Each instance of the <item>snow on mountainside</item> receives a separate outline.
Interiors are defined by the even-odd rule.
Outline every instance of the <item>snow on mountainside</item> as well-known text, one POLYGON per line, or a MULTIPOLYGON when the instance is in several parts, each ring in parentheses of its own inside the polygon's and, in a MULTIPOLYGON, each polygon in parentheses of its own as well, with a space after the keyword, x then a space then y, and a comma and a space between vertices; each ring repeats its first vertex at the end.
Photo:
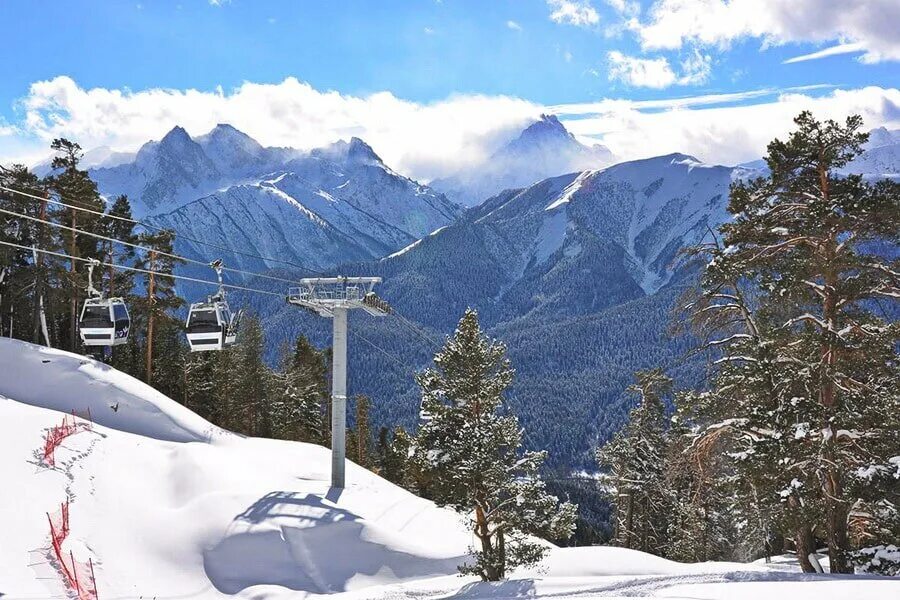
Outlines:
POLYGON ((859 173, 873 177, 887 177, 900 180, 900 130, 889 130, 882 127, 871 130, 869 140, 864 147, 864 152, 841 170, 846 173, 859 173))
MULTIPOLYGON (((463 244, 480 249, 477 260, 489 263, 499 276, 492 277, 494 289, 491 295, 507 317, 537 311, 556 316, 591 312, 657 291, 670 280, 679 261, 678 250, 696 242, 727 218, 726 204, 729 186, 735 179, 751 176, 752 170, 704 164, 682 153, 665 156, 617 164, 609 168, 554 177, 522 189, 505 191, 468 212, 463 220, 432 235, 408 251, 387 260, 423 266, 422 260, 431 257, 445 268, 454 248, 463 244)), ((469 264, 474 258, 459 256, 469 264)))
MULTIPOLYGON (((232 126, 221 124, 208 133, 193 140, 183 128, 175 127, 161 141, 144 144, 133 161, 111 168, 93 169, 90 173, 107 199, 124 192, 131 199, 134 214, 161 226, 174 227, 181 235, 216 242, 237 250, 294 260, 320 269, 345 261, 381 257, 456 219, 462 209, 438 193, 390 170, 364 141, 356 138, 306 153, 284 148, 266 148, 232 126)), ((208 261, 214 258, 208 248, 195 246, 186 239, 176 239, 178 250, 208 261)), ((252 263, 230 256, 227 263, 258 267, 278 266, 252 263)))
POLYGON ((474 206, 505 189, 519 188, 550 177, 572 172, 603 167, 612 162, 612 153, 600 144, 588 147, 578 142, 554 115, 542 115, 540 120, 527 127, 520 135, 492 155, 483 165, 447 178, 434 181, 431 185, 456 201, 469 206, 474 206))
MULTIPOLYGON (((185 238, 201 239, 241 251, 300 263, 317 269, 326 268, 342 262, 378 258, 400 249, 430 232, 455 220, 461 212, 460 208, 429 188, 397 174, 384 165, 372 149, 361 140, 354 138, 285 162, 279 170, 257 180, 231 186, 167 212, 148 217, 154 225, 173 228, 184 237, 175 241, 179 252, 209 260, 221 256, 220 252, 193 243, 185 238)), ((250 257, 225 255, 227 264, 256 268, 279 267, 250 257)))
POLYGON ((1 494, 0 595, 11 598, 71 598, 51 557, 47 517, 69 500, 69 532, 61 549, 80 561, 92 559, 99 598, 254 598, 262 600, 305 598, 341 593, 347 599, 410 597, 435 600, 456 594, 467 598, 620 596, 653 595, 731 600, 763 596, 824 600, 852 597, 861 600, 883 600, 896 591, 896 582, 887 578, 801 575, 779 563, 778 568, 730 563, 681 564, 631 550, 601 547, 552 548, 539 568, 515 572, 507 581, 489 584, 454 575, 472 539, 460 516, 413 495, 350 462, 346 490, 329 489, 330 451, 315 445, 236 436, 219 429, 140 382, 86 357, 0 338, 0 367, 18 376, 0 378, 0 476, 11 493, 1 494), (94 428, 67 437, 55 453, 55 467, 48 467, 40 460, 45 432, 71 410, 83 415, 90 407, 94 428))

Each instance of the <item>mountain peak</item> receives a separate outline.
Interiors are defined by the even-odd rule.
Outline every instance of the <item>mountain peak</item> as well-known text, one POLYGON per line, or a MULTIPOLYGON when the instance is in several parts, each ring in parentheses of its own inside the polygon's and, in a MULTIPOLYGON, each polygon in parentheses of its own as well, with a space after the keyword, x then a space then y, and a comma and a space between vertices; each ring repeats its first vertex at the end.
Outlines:
POLYGON ((355 162, 369 162, 382 163, 381 159, 374 151, 371 146, 361 139, 357 137, 352 137, 349 144, 347 155, 348 160, 355 162))
POLYGON ((867 148, 874 148, 894 144, 900 142, 900 130, 888 130, 886 127, 883 126, 876 128, 869 131, 869 139, 866 145, 867 148))
POLYGON ((160 143, 165 145, 180 144, 193 141, 191 137, 183 127, 176 125, 163 137, 160 143))
POLYGON ((340 140, 325 147, 316 149, 311 152, 312 156, 343 162, 354 164, 368 164, 383 165, 383 161, 365 141, 360 138, 354 136, 348 141, 340 140))
POLYGON ((521 132, 518 138, 508 144, 505 149, 514 151, 527 148, 534 145, 541 145, 549 143, 566 143, 577 144, 576 140, 554 114, 541 114, 539 120, 533 123, 521 132))
POLYGON ((212 150, 213 155, 222 153, 233 155, 239 151, 252 155, 257 155, 263 148, 256 140, 229 124, 220 123, 206 134, 197 138, 197 142, 208 152, 212 150))

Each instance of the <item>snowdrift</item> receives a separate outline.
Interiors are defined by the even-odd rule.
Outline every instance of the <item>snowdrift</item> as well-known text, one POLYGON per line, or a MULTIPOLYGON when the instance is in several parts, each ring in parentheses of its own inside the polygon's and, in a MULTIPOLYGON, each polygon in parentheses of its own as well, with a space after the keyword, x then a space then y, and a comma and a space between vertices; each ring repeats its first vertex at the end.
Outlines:
POLYGON ((47 559, 47 515, 69 497, 73 554, 93 558, 100 597, 174 596, 234 594, 255 586, 277 586, 305 593, 332 593, 429 576, 453 574, 465 558, 470 538, 457 515, 425 501, 355 465, 348 465, 348 487, 341 492, 329 488, 330 451, 315 445, 239 437, 224 432, 144 384, 91 359, 3 338, 0 342, 0 477, 9 493, 0 494, 0 515, 5 523, 0 548, 0 592, 14 596, 59 596, 63 591, 47 559), (45 431, 60 421, 63 413, 87 414, 88 408, 96 424, 92 430, 68 437, 56 453, 56 469, 45 468, 38 458, 45 431))
POLYGON ((900 582, 877 577, 857 578, 804 575, 759 565, 719 563, 685 565, 633 551, 613 548, 553 548, 540 567, 515 573, 510 581, 489 585, 455 575, 472 540, 460 517, 412 494, 351 463, 345 490, 329 489, 330 451, 315 445, 242 437, 220 430, 177 403, 132 378, 85 357, 0 338, 0 596, 12 598, 70 598, 50 552, 48 516, 69 500, 69 528, 64 550, 80 562, 93 561, 99 598, 209 598, 238 597, 271 600, 339 593, 348 599, 413 597, 422 599, 605 596, 658 596, 732 600, 756 598, 877 599, 900 597, 900 582), (43 463, 44 433, 70 413, 86 414, 88 409, 96 424, 66 437, 55 451, 55 467, 43 463))
POLYGON ((78 415, 87 416, 100 425, 156 439, 179 442, 206 441, 221 431, 210 423, 144 383, 115 370, 109 366, 80 355, 14 340, 0 338, 0 395, 28 404, 65 412, 75 411, 78 415))

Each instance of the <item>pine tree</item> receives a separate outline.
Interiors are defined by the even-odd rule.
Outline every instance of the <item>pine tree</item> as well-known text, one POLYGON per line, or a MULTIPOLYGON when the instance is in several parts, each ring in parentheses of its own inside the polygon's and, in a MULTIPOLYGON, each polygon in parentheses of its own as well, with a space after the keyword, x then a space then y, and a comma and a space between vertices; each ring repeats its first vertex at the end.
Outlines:
POLYGON ((216 363, 219 358, 219 352, 186 352, 181 366, 182 380, 182 394, 181 401, 184 406, 211 422, 223 426, 223 417, 216 395, 215 377, 217 372, 216 363))
POLYGON ((852 506, 862 497, 877 503, 878 489, 861 480, 860 473, 890 471, 889 458, 896 452, 899 408, 897 359, 898 325, 886 323, 874 309, 880 300, 900 297, 900 263, 886 259, 883 244, 896 245, 900 221, 900 184, 885 180, 871 185, 858 176, 837 174, 859 151, 866 138, 860 117, 849 117, 844 125, 832 121, 818 122, 807 112, 795 119, 798 129, 785 141, 775 140, 768 146, 769 177, 733 185, 728 208, 734 219, 722 226, 722 245, 709 251, 713 258, 703 277, 705 312, 736 316, 747 327, 713 342, 723 355, 715 393, 719 421, 709 427, 728 427, 743 446, 736 466, 769 503, 776 494, 781 500, 781 520, 793 532, 801 559, 811 550, 813 524, 826 536, 832 572, 852 572, 848 517, 852 506))
MULTIPOLYGON (((48 290, 52 289, 50 284, 54 267, 43 253, 3 246, 0 251, 0 335, 8 335, 36 343, 51 344, 47 313, 50 305, 48 290)), ((0 240, 24 246, 33 246, 53 251, 57 249, 49 226, 34 221, 0 213, 0 240)), ((45 196, 45 188, 36 176, 23 166, 14 164, 11 168, 0 167, 0 184, 36 196, 45 196)), ((47 220, 46 203, 22 195, 0 190, 0 208, 36 219, 47 220)))
POLYGON ((322 444, 325 440, 324 406, 328 400, 328 378, 329 351, 316 349, 306 337, 301 335, 297 339, 291 353, 284 352, 280 372, 275 374, 273 402, 273 435, 280 438, 322 444))
POLYGON ((768 534, 768 528, 757 513, 751 515, 736 504, 735 480, 727 438, 712 436, 698 437, 694 415, 689 411, 702 401, 696 400, 701 393, 686 390, 676 396, 676 413, 671 419, 667 435, 667 449, 663 484, 667 508, 667 532, 664 547, 665 557, 682 562, 700 562, 712 560, 735 560, 756 559, 755 555, 745 554, 748 545, 753 549, 765 547, 766 540, 757 536, 768 534), (740 527, 741 535, 736 534, 740 527))
POLYGON ((354 441, 354 460, 361 466, 369 468, 372 463, 370 455, 371 437, 371 427, 369 417, 369 413, 371 401, 368 396, 362 394, 358 394, 354 397, 355 411, 355 419, 353 435, 354 441))
POLYGON ((184 301, 176 295, 174 279, 167 276, 174 273, 175 266, 183 261, 173 257, 174 232, 165 230, 157 232, 141 234, 138 238, 139 245, 151 249, 138 259, 137 267, 149 272, 143 275, 145 294, 136 298, 133 319, 143 326, 144 381, 152 385, 170 378, 172 372, 164 372, 154 367, 154 358, 156 345, 160 340, 158 333, 166 333, 169 338, 179 330, 172 312, 183 305, 184 301), (161 322, 172 327, 162 327, 161 322))
POLYGON ((104 207, 95 183, 91 180, 86 171, 79 168, 82 155, 81 146, 62 137, 52 141, 51 148, 56 154, 51 163, 55 173, 48 178, 49 187, 62 197, 65 203, 95 212, 88 212, 71 208, 62 208, 51 212, 51 216, 69 228, 62 230, 63 251, 73 257, 69 262, 69 272, 61 282, 68 297, 68 313, 67 326, 60 329, 64 336, 60 343, 74 352, 78 345, 77 325, 79 305, 86 285, 85 278, 77 269, 77 258, 99 258, 97 239, 90 236, 77 234, 76 229, 93 233, 99 233, 98 213, 103 211, 104 207))
POLYGON ((384 478, 393 483, 424 495, 413 483, 410 477, 410 452, 413 440, 402 426, 398 426, 391 432, 387 427, 383 427, 379 430, 378 441, 376 445, 376 459, 378 473, 384 478))
MULTIPOLYGON (((138 241, 134 231, 134 224, 128 220, 132 219, 131 205, 126 195, 120 195, 115 200, 107 213, 109 217, 101 219, 102 235, 114 239, 134 244, 138 241)), ((134 283, 134 277, 132 272, 108 266, 106 275, 105 290, 107 297, 122 297, 127 298, 131 296, 134 283)), ((104 260, 108 263, 127 266, 133 263, 135 256, 135 251, 133 247, 106 241, 103 248, 104 260)))
POLYGON ((672 389, 672 380, 657 369, 649 371, 640 371, 635 374, 637 383, 628 390, 639 395, 639 404, 630 412, 628 424, 597 454, 598 463, 610 472, 611 498, 615 507, 615 521, 613 544, 662 555, 666 537, 665 533, 667 508, 664 469, 667 451, 666 434, 666 420, 664 398, 672 389))
POLYGON ((242 319, 239 343, 234 346, 236 357, 236 376, 237 386, 232 398, 234 417, 239 425, 237 430, 249 435, 267 437, 272 433, 272 419, 269 393, 272 388, 270 381, 270 371, 263 361, 264 339, 261 323, 256 315, 250 314, 242 319))
POLYGON ((539 473, 546 456, 545 452, 525 452, 521 450, 522 432, 515 416, 501 414, 503 395, 513 376, 504 345, 489 339, 482 333, 475 310, 469 309, 462 318, 454 335, 434 358, 435 366, 416 375, 423 397, 422 408, 433 417, 421 426, 415 445, 415 462, 430 481, 430 496, 441 506, 448 506, 463 514, 472 515, 471 526, 480 546, 474 550, 475 563, 462 567, 461 572, 476 574, 486 581, 500 580, 514 567, 537 563, 547 548, 527 536, 561 539, 570 536, 574 528, 576 506, 560 502, 547 492, 539 473))

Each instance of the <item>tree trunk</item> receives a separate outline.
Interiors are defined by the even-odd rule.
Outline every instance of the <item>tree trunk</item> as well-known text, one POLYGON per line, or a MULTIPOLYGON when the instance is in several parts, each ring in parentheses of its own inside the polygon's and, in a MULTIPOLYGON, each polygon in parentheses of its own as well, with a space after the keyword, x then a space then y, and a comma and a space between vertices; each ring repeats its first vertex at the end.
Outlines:
POLYGON ((70 261, 71 291, 70 302, 70 347, 71 351, 75 352, 77 348, 77 317, 78 295, 76 264, 75 258, 77 253, 76 234, 74 230, 77 226, 77 218, 75 209, 71 209, 71 224, 72 230, 69 252, 70 256, 73 257, 70 261))
MULTIPOLYGON (((33 327, 33 341, 39 344, 43 332, 45 345, 50 346, 49 336, 47 334, 45 311, 43 298, 44 292, 44 282, 43 253, 35 251, 33 251, 35 266, 34 296, 33 327)), ((45 238, 45 226, 43 222, 38 224, 38 237, 36 245, 44 246, 45 238)), ((39 217, 41 221, 47 221, 47 204, 46 199, 42 199, 40 204, 39 217)))
POLYGON ((830 573, 854 573, 854 568, 849 564, 848 553, 850 549, 847 520, 846 504, 838 499, 843 494, 842 486, 835 469, 829 468, 825 474, 826 512, 829 551, 830 573))
POLYGON ((114 251, 112 242, 108 242, 108 260, 109 264, 108 268, 109 288, 108 297, 112 298, 115 296, 114 281, 114 269, 112 265, 114 264, 114 251))
MULTIPOLYGON (((836 424, 833 418, 837 402, 834 373, 837 363, 839 349, 833 339, 831 332, 837 329, 837 299, 835 291, 839 280, 832 263, 836 258, 837 240, 832 237, 826 241, 823 271, 824 296, 823 301, 823 320, 830 331, 823 331, 822 356, 822 379, 820 391, 820 402, 825 409, 825 429, 832 434, 824 441, 821 480, 826 512, 826 528, 828 539, 830 566, 830 571, 834 573, 852 573, 854 569, 848 564, 847 555, 850 549, 847 520, 847 503, 843 500, 842 472, 836 450, 836 424)), ((823 175, 823 185, 827 186, 827 178, 823 175)), ((827 187, 822 192, 827 199, 827 187)))
POLYGON ((800 566, 804 573, 813 573, 817 572, 810 560, 809 555, 815 552, 815 541, 810 528, 808 525, 801 525, 795 532, 794 544, 800 566))
POLYGON ((505 537, 503 531, 499 531, 497 534, 498 542, 498 552, 499 578, 501 579, 506 577, 506 564, 505 541, 505 537))
POLYGON ((150 385, 152 376, 153 342, 154 314, 153 306, 155 299, 155 277, 154 273, 155 255, 155 251, 151 250, 148 265, 149 267, 147 307, 147 316, 148 322, 147 326, 145 378, 146 382, 150 385))
POLYGON ((500 571, 496 564, 496 560, 491 543, 491 537, 485 513, 480 506, 476 506, 475 511, 476 522, 475 533, 481 543, 483 558, 483 571, 482 576, 485 581, 497 581, 501 578, 500 571))
POLYGON ((628 493, 627 496, 626 511, 624 521, 624 534, 621 542, 621 546, 627 548, 632 548, 632 540, 634 504, 634 493, 628 493))

